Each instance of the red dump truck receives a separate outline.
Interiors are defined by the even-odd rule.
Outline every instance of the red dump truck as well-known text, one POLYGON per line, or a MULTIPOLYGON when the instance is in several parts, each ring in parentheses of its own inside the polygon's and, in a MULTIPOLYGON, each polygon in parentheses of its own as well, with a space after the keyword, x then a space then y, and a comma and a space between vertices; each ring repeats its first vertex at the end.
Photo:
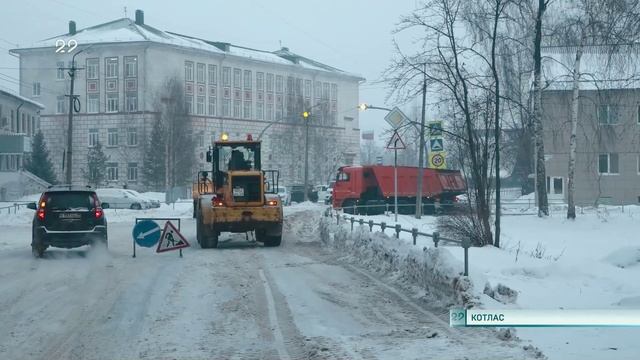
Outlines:
MULTIPOLYGON (((343 208, 346 213, 355 213, 379 214, 388 209, 393 211, 394 197, 394 166, 348 166, 339 168, 335 184, 333 188, 333 208, 343 208)), ((423 169, 424 173, 422 192, 424 208, 423 213, 427 214, 439 211, 447 211, 457 201, 456 196, 466 192, 466 184, 459 170, 423 169)), ((409 214, 415 213, 418 167, 397 167, 398 177, 398 199, 399 213, 409 214)))

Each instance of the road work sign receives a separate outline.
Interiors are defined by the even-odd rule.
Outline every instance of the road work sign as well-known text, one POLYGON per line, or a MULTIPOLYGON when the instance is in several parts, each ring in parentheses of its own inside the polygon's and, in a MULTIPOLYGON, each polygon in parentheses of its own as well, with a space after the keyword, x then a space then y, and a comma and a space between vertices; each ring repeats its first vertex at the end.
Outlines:
POLYGON ((438 169, 442 169, 446 168, 445 152, 440 151, 442 152, 431 152, 429 155, 429 167, 432 168, 438 169))
POLYGON ((184 237, 171 222, 172 221, 167 221, 166 223, 156 250, 157 253, 185 248, 190 246, 186 239, 184 237))
POLYGON ((159 226, 155 221, 149 220, 144 220, 137 222, 133 229, 132 233, 133 239, 139 246, 148 248, 152 247, 157 243, 160 238, 161 230, 159 226))

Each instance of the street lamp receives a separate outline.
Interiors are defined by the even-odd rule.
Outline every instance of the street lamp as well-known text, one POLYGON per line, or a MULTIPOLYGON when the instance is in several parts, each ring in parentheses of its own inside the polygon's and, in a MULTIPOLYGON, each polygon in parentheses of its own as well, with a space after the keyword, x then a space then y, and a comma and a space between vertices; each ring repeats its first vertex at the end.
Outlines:
POLYGON ((304 202, 308 201, 308 160, 309 144, 308 140, 309 130, 309 118, 311 114, 310 111, 305 111, 301 114, 305 123, 305 158, 304 181, 304 202))

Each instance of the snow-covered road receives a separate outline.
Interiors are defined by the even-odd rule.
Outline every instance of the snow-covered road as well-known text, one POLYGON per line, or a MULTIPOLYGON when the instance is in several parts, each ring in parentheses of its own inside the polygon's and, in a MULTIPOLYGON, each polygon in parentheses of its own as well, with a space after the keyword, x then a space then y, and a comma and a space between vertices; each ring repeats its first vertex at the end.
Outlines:
MULTIPOLYGON (((383 279, 345 262, 340 255, 320 246, 316 211, 303 211, 287 215, 283 245, 278 248, 264 248, 237 236, 217 250, 202 250, 196 243, 179 258, 176 252, 159 255, 148 249, 139 250, 136 259, 131 258, 131 222, 116 222, 109 225, 110 249, 48 250, 44 259, 33 259, 29 250, 30 228, 26 225, 10 226, 5 234, 24 239, 24 246, 3 246, 0 251, 0 359, 432 359, 523 359, 535 355, 516 342, 498 340, 492 332, 448 327, 445 309, 431 308, 383 279)), ((193 241, 195 225, 191 219, 182 219, 182 230, 188 239, 193 241)))

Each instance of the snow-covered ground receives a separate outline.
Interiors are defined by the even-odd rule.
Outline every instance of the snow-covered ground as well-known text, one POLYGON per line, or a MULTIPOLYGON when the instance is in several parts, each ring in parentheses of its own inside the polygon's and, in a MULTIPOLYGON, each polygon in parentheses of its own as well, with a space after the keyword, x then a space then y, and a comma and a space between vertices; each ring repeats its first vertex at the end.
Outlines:
POLYGON ((0 254, 0 359, 378 359, 497 359, 523 359, 535 357, 535 353, 525 349, 517 342, 500 340, 488 332, 466 333, 462 330, 449 328, 445 318, 430 305, 407 296, 392 283, 342 261, 342 255, 320 246, 319 221, 324 206, 308 203, 286 207, 283 245, 277 248, 265 248, 238 235, 223 234, 220 249, 202 250, 195 241, 195 227, 190 201, 143 211, 110 209, 105 212, 109 222, 109 249, 48 249, 43 259, 33 259, 30 250, 32 210, 19 210, 17 214, 1 215, 0 254), (136 217, 177 217, 181 219, 181 231, 192 244, 181 259, 177 253, 154 254, 153 249, 139 248, 135 259, 131 257, 131 231, 136 217))
MULTIPOLYGON (((587 209, 573 222, 558 214, 542 219, 531 215, 502 217, 502 245, 500 249, 493 247, 471 248, 469 252, 470 274, 475 293, 485 308, 558 309, 603 309, 640 308, 640 209, 637 205, 621 207, 602 207, 598 209, 587 209), (490 290, 501 284, 518 292, 516 297, 494 296, 503 302, 483 294, 488 283, 490 290)), ((537 346, 551 359, 637 359, 640 353, 639 328, 518 328, 517 335, 537 346)), ((408 215, 400 215, 398 221, 404 228, 417 228, 423 232, 431 233, 436 230, 436 218, 427 216, 420 220, 408 215)), ((395 225, 393 214, 374 216, 354 216, 367 220, 372 219, 378 223, 384 221, 389 226, 395 225)), ((462 265, 463 251, 459 246, 444 243, 440 246, 446 248, 462 265)), ((430 238, 419 238, 417 244, 421 248, 434 246, 430 238)), ((410 243, 412 239, 411 234, 401 233, 401 240, 410 243)), ((393 229, 388 229, 386 234, 391 234, 393 229)))

